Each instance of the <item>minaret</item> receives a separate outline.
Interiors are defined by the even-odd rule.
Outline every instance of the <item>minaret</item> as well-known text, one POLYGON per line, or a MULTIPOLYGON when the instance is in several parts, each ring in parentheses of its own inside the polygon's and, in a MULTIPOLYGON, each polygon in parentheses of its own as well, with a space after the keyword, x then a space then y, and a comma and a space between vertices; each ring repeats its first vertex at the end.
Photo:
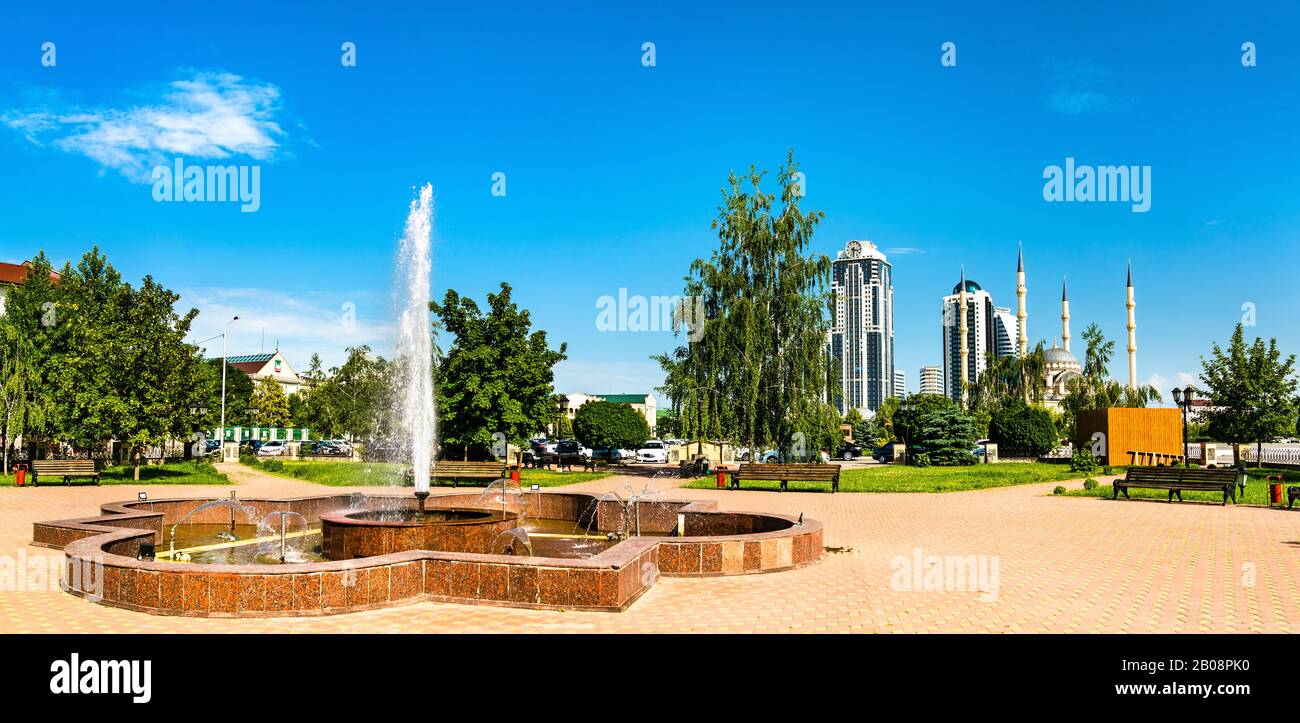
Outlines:
POLYGON ((1127 292, 1127 323, 1128 343, 1127 347, 1129 367, 1129 386, 1132 390, 1137 388, 1136 345, 1136 334, 1134 289, 1132 281, 1131 264, 1131 259, 1128 265, 1127 292))
POLYGON ((1017 286, 1016 290, 1018 305, 1017 315, 1018 327, 1019 357, 1024 358, 1028 353, 1027 316, 1026 299, 1027 291, 1023 259, 1023 246, 1021 245, 1018 253, 1017 286))
POLYGON ((963 265, 962 267, 958 298, 959 314, 960 366, 961 400, 963 405, 967 403, 968 367, 969 351, 968 347, 967 288, 963 265))
POLYGON ((1070 318, 1068 297, 1067 292, 1067 281, 1063 279, 1061 306, 1062 310, 1061 316, 1062 324, 1062 335, 1061 335, 1063 347, 1066 352, 1070 352, 1070 337, 1069 322, 1070 318))

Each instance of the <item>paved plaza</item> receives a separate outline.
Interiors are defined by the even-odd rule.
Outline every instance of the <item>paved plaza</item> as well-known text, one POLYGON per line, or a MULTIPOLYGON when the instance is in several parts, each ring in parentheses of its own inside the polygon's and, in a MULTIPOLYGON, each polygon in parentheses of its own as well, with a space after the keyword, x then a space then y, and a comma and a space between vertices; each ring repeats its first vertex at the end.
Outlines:
MULTIPOLYGON (((1254 507, 1057 497, 1050 493, 1057 483, 943 494, 848 494, 674 489, 678 481, 659 478, 651 483, 670 499, 716 499, 721 509, 806 515, 824 522, 827 553, 818 565, 778 573, 712 578, 663 578, 623 613, 549 611, 426 602, 380 610, 322 617, 218 619, 157 616, 98 605, 58 591, 0 591, 0 632, 58 633, 235 632, 790 632, 1300 632, 1300 513, 1254 507), (961 558, 985 573, 985 593, 975 589, 975 579, 953 581, 951 565, 941 585, 926 585, 900 566, 930 556, 961 558)), ((308 495, 328 489, 314 484, 271 476, 236 465, 223 465, 235 487, 148 486, 0 488, 0 556, 59 556, 59 552, 30 546, 33 521, 94 516, 103 502, 134 499, 141 489, 153 497, 209 499, 237 490, 242 497, 308 495)), ((610 478, 564 488, 597 491, 644 486, 645 478, 610 478)))

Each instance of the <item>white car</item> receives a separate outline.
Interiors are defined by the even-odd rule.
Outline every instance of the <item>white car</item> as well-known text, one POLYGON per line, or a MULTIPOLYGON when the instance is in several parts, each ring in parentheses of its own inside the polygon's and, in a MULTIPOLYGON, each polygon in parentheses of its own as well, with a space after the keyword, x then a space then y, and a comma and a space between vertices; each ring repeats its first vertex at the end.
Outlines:
POLYGON ((257 456, 279 456, 285 451, 286 445, 281 441, 269 441, 261 445, 257 451, 257 456))
POLYGON ((665 442, 658 440, 649 440, 640 448, 636 451, 636 461, 640 463, 651 463, 666 464, 668 461, 668 449, 665 442))

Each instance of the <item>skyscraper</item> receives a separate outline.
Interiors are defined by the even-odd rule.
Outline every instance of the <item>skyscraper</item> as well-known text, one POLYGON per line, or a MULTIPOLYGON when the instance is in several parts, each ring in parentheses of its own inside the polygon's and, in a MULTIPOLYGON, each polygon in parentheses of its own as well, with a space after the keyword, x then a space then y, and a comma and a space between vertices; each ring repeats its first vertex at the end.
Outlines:
POLYGON ((893 396, 901 399, 907 397, 906 388, 906 381, 904 371, 900 370, 895 370, 893 384, 893 396))
POLYGON ((921 366, 920 373, 920 381, 919 392, 922 394, 944 394, 944 374, 942 368, 936 365, 921 366))
POLYGON ((962 278, 949 295, 944 297, 942 302, 944 393, 960 403, 964 400, 964 383, 973 383, 987 366, 989 359, 998 354, 998 320, 991 296, 975 281, 965 279, 963 271, 962 278))
POLYGON ((838 406, 842 415, 851 407, 874 414, 886 398, 894 395, 894 355, 892 267, 873 242, 856 240, 847 242, 845 249, 837 254, 832 271, 833 315, 830 339, 831 373, 838 373, 841 396, 838 406))

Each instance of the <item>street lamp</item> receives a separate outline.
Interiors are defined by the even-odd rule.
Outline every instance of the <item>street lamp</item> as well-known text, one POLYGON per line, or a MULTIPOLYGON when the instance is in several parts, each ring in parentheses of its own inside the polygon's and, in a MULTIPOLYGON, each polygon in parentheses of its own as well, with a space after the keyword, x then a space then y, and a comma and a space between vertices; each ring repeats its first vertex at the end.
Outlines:
POLYGON ((1192 404, 1195 398, 1195 388, 1189 383, 1185 388, 1181 389, 1176 387, 1171 392, 1173 398, 1176 405, 1181 408, 1183 420, 1183 445, 1184 467, 1190 466, 1187 454, 1188 434, 1188 420, 1187 422, 1188 409, 1192 404))
POLYGON ((224 326, 222 336, 223 341, 222 372, 221 413, 219 434, 218 436, 222 452, 221 456, 223 463, 225 460, 225 441, 224 437, 225 425, 226 399, 226 377, 227 339, 229 326, 240 318, 235 316, 224 326))

